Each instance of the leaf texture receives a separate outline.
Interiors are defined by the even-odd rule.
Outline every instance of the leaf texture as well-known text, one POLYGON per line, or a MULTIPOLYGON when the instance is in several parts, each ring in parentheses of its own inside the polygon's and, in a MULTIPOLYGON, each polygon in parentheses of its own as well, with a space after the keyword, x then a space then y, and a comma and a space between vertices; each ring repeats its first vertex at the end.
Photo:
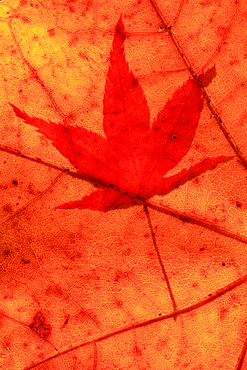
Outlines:
POLYGON ((139 0, 100 1, 27 0, 23 1, 2 1, 0 8, 1 21, 0 56, 1 63, 0 188, 0 370, 247 370, 247 332, 246 328, 247 276, 247 165, 246 102, 247 90, 246 45, 247 11, 245 2, 139 0))

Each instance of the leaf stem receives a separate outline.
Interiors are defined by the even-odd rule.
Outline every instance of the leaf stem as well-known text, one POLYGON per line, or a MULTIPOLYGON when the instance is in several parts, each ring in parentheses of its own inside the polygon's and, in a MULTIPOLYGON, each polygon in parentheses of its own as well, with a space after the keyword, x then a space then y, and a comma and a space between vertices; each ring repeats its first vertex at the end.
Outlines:
MULTIPOLYGON (((159 262, 160 266, 166 282, 169 294, 171 299, 174 312, 178 311, 177 310, 177 306, 168 277, 160 254, 159 249, 157 244, 155 235, 151 221, 150 215, 149 212, 147 205, 144 205, 144 211, 146 215, 153 243, 159 262)), ((174 320, 176 320, 176 316, 174 316, 174 320)))

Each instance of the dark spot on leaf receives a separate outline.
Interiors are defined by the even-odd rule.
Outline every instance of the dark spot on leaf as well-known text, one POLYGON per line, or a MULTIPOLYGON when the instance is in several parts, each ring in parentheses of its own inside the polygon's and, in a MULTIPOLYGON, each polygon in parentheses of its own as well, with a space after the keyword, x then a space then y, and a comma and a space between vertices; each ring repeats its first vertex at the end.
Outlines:
POLYGON ((13 212, 13 209, 11 204, 7 204, 3 206, 3 210, 6 212, 11 213, 13 212))
POLYGON ((5 256, 9 256, 11 252, 10 249, 5 249, 3 252, 4 257, 5 256))
POLYGON ((14 185, 18 185, 18 181, 17 180, 13 180, 12 183, 14 185))
POLYGON ((49 37, 50 36, 54 36, 55 34, 55 29, 52 29, 48 30, 49 37))
POLYGON ((23 258, 21 261, 23 264, 29 264, 31 261, 23 258))
POLYGON ((68 324, 70 317, 70 315, 67 315, 63 325, 62 328, 63 328, 68 324))
POLYGON ((206 249, 203 247, 202 247, 198 250, 203 251, 206 249))
POLYGON ((46 339, 48 338, 51 332, 51 327, 46 321, 45 316, 41 313, 43 312, 38 311, 34 318, 32 323, 29 326, 34 332, 38 334, 41 338, 46 339))
POLYGON ((242 205, 242 203, 238 201, 236 201, 236 205, 239 209, 242 205))
POLYGON ((194 182, 192 183, 199 184, 199 180, 196 176, 196 178, 193 178, 195 179, 191 181, 194 182))
POLYGON ((222 266, 225 266, 227 264, 223 263, 222 262, 222 266))

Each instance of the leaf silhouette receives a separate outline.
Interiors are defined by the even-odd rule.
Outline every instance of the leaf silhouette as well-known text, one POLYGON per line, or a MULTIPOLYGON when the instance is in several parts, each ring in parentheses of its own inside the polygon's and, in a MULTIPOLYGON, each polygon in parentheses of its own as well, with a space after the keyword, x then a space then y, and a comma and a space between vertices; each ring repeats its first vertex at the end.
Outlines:
POLYGON ((244 370, 246 366, 247 333, 246 328, 246 188, 246 62, 246 11, 244 3, 152 1, 84 2, 44 1, 1 2, 2 36, 0 40, 2 76, 1 82, 0 171, 0 240, 0 369, 20 370, 35 369, 94 369, 211 370, 225 369, 244 370), (122 73, 115 69, 121 65, 122 73))
POLYGON ((45 135, 61 153, 68 158, 81 174, 85 174, 109 183, 112 188, 105 187, 80 200, 66 203, 56 208, 74 209, 74 208, 106 211, 134 202, 136 198, 127 194, 131 193, 143 198, 149 198, 155 195, 164 195, 204 172, 215 168, 219 163, 227 161, 233 157, 222 156, 211 159, 207 158, 200 163, 171 177, 163 178, 166 173, 179 163, 187 153, 193 140, 203 105, 203 100, 201 92, 195 80, 190 79, 174 93, 172 98, 159 113, 151 128, 150 124, 150 115, 145 96, 137 78, 131 72, 125 59, 123 43, 126 37, 122 18, 120 18, 117 25, 110 60, 110 67, 107 74, 104 101, 104 119, 103 123, 106 139, 80 127, 63 126, 52 122, 46 122, 38 118, 32 118, 15 106, 11 104, 17 116, 23 119, 26 123, 37 127, 39 132, 45 135), (124 189, 124 194, 115 189, 124 189))

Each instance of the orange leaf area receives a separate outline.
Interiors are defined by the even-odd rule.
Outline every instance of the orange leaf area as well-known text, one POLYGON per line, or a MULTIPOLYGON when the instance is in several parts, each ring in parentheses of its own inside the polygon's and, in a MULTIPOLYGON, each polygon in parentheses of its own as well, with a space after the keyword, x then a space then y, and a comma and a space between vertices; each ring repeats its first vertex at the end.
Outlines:
POLYGON ((246 220, 247 188, 246 173, 247 143, 245 102, 247 94, 246 41, 246 7, 244 3, 220 3, 209 1, 180 2, 176 1, 56 1, 3 0, 0 5, 2 31, 0 41, 1 58, 0 205, 0 369, 17 370, 45 369, 60 370, 245 370, 247 342, 246 319, 247 241, 246 220))

